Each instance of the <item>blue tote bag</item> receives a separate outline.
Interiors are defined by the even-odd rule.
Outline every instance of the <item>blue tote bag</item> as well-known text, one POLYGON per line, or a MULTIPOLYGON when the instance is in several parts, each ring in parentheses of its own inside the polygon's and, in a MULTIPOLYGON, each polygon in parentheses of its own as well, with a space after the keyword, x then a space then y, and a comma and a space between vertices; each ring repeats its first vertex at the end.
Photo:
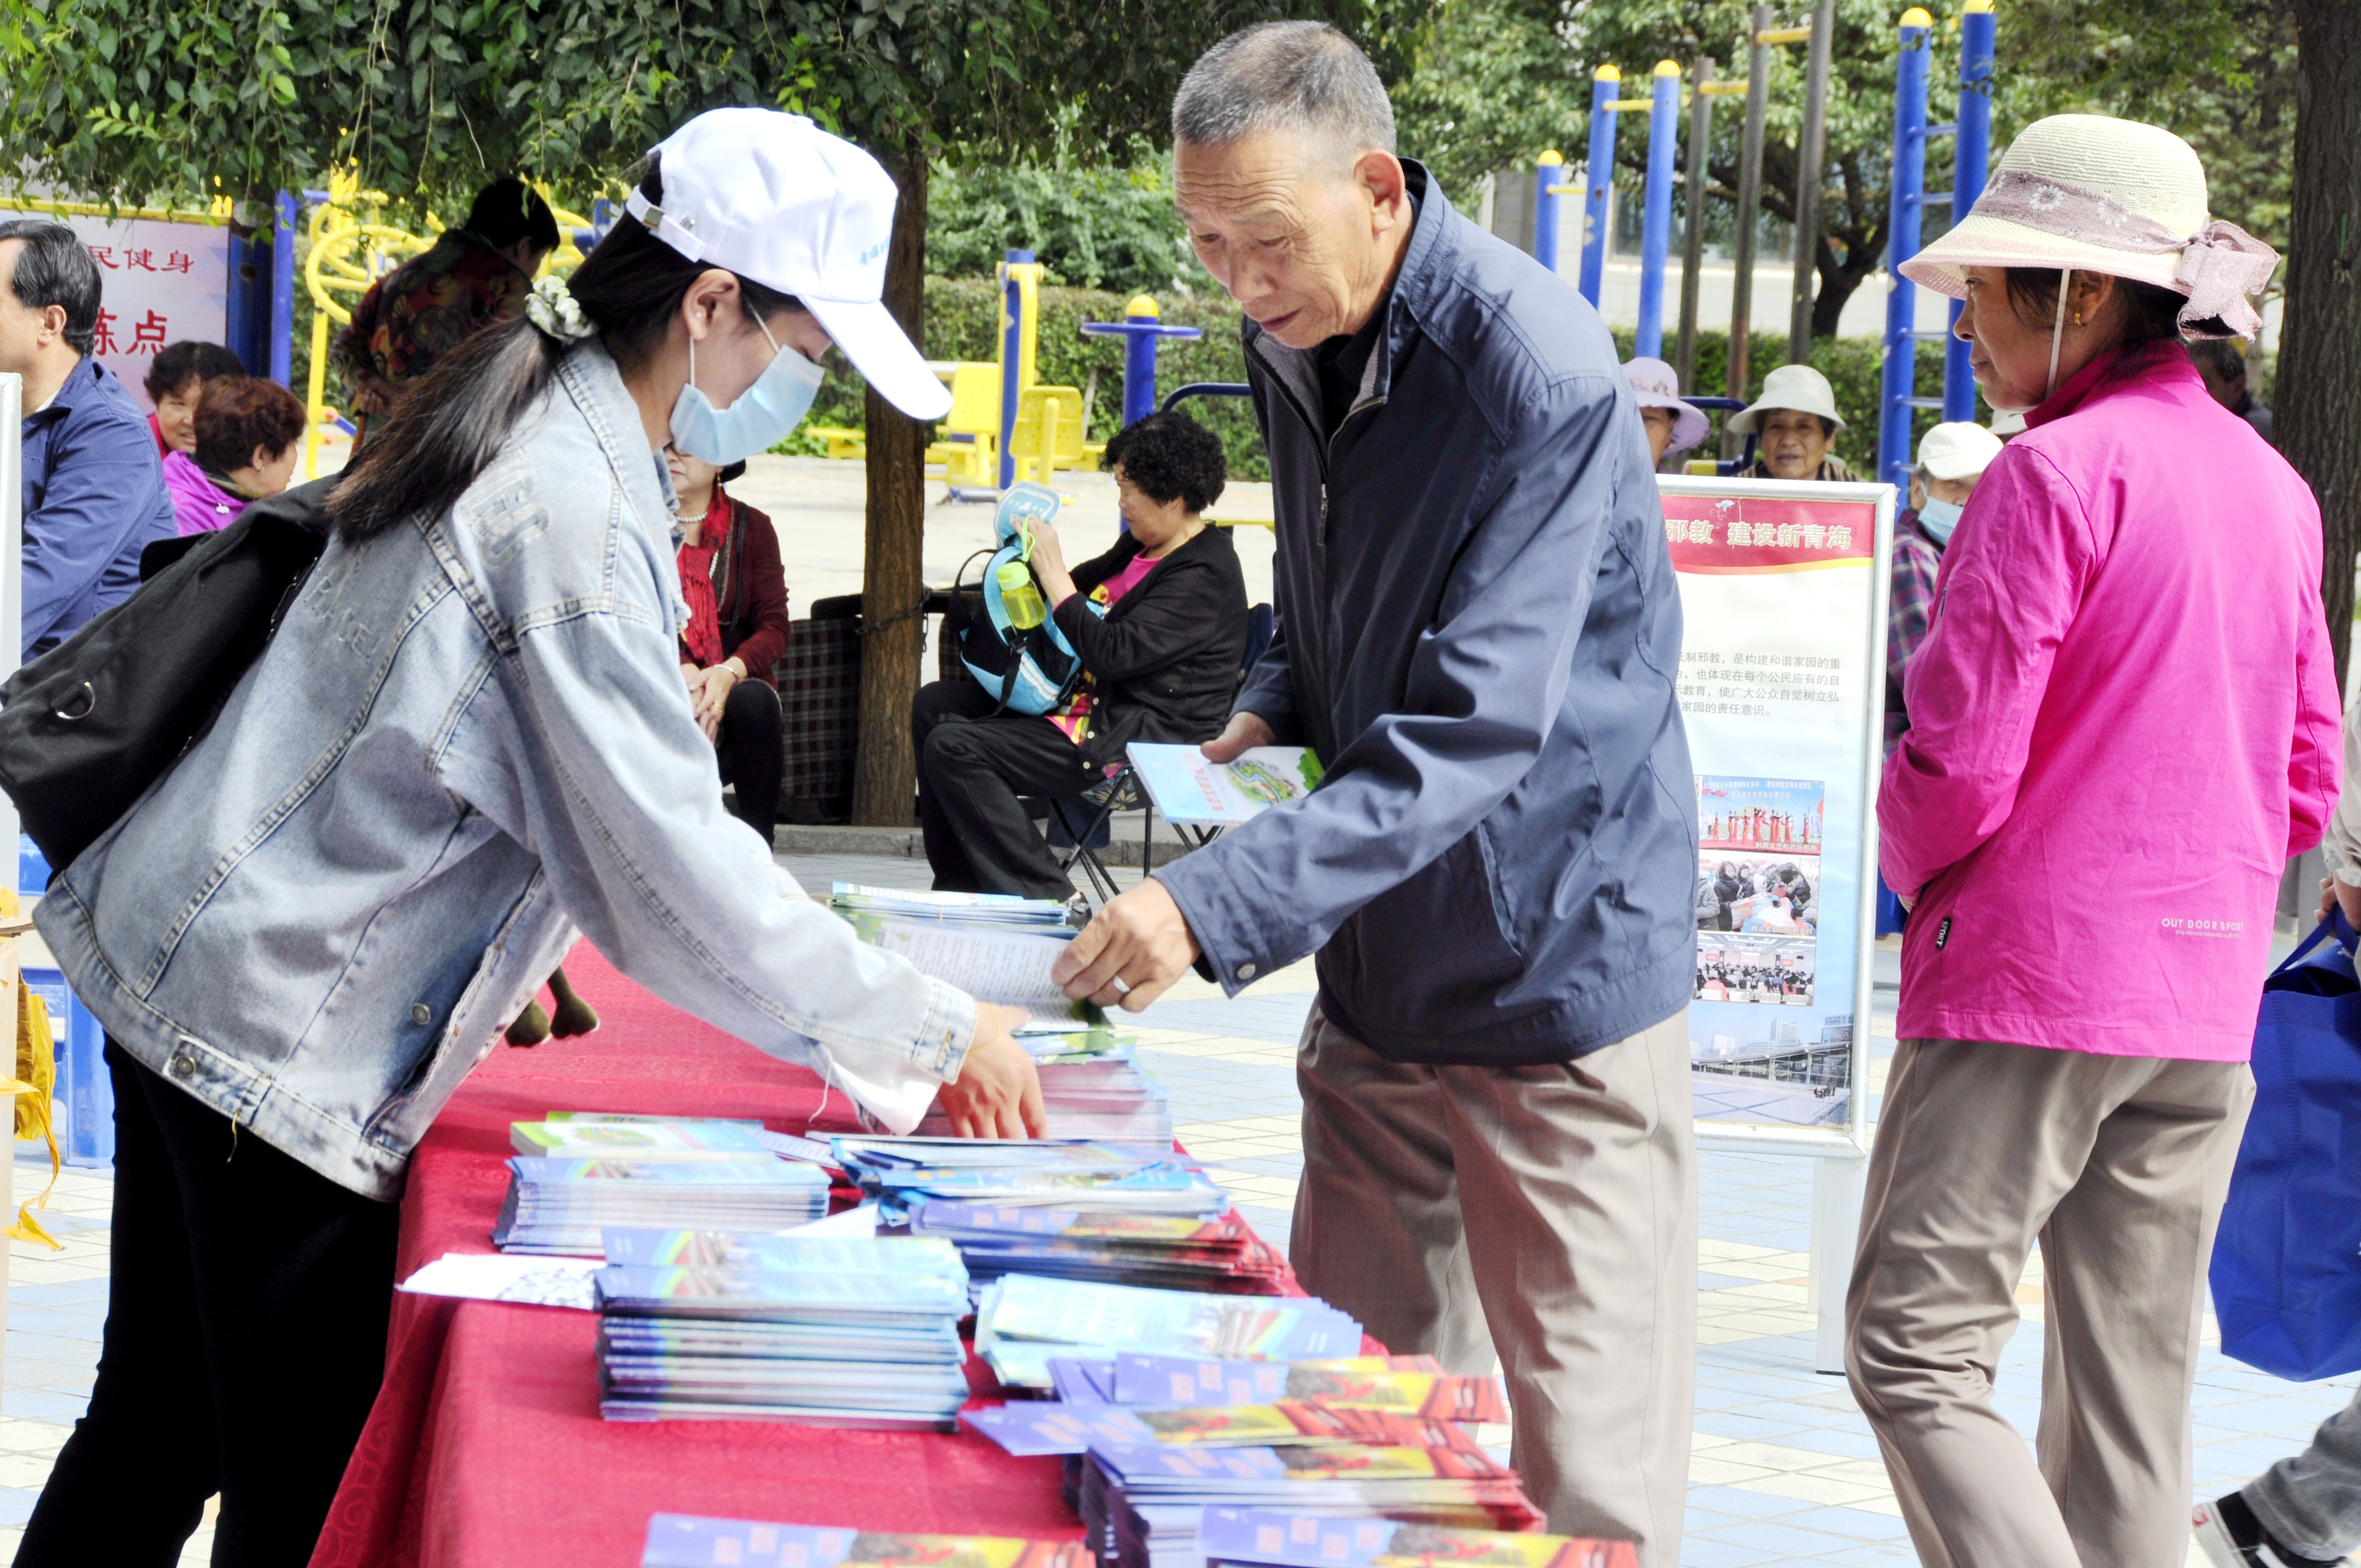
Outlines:
POLYGON ((2357 938, 2340 911, 2334 911, 2265 982, 2252 1061, 2256 1093, 2218 1232, 2209 1276, 2225 1354, 2289 1380, 2312 1381, 2361 1370, 2361 986, 2353 963, 2357 938))

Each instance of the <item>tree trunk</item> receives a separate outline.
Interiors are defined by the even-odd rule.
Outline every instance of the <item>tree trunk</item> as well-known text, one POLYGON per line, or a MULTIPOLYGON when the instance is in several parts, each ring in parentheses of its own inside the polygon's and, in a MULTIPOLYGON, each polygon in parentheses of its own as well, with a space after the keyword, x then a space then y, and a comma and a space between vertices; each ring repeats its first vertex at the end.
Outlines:
POLYGON ((2310 483, 2322 510, 2324 535, 2323 596, 2341 685, 2350 657, 2356 547, 2361 544, 2361 6, 2351 0, 2292 0, 2299 36, 2297 104, 2287 281, 2274 398, 2275 431, 2286 457, 2310 483))
POLYGON ((1874 249, 1849 246, 1846 260, 1840 264, 1835 259, 1835 248, 1824 241, 1817 262, 1817 288, 1813 303, 1811 333, 1815 339, 1837 337, 1841 315, 1853 292, 1883 265, 1883 236, 1874 249))
MULTIPOLYGON (((867 499, 862 617, 863 638, 852 817, 857 824, 906 827, 914 821, 917 783, 908 718, 917 687, 924 630, 922 553, 925 515, 924 455, 929 427, 903 414, 871 388, 865 407, 867 499)), ((899 158, 888 161, 900 191, 887 259, 884 302, 914 341, 921 345, 928 165, 916 136, 899 158)))

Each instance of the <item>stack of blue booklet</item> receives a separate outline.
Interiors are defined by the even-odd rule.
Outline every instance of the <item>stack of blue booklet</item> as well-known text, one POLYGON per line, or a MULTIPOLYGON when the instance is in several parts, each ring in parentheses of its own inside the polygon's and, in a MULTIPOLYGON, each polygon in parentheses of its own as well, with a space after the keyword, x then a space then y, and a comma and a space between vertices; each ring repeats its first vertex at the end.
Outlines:
POLYGON ((511 1179, 492 1239, 505 1252, 599 1256, 603 1232, 609 1226, 675 1225, 739 1230, 779 1230, 811 1223, 827 1213, 830 1179, 819 1166, 785 1160, 758 1153, 729 1161, 609 1158, 515 1157, 507 1162, 511 1179))
POLYGON ((1631 1542, 1453 1528, 1362 1514, 1342 1517, 1314 1512, 1214 1507, 1204 1508, 1196 1541, 1206 1568, 1400 1568, 1426 1563, 1485 1564, 1488 1568, 1637 1568, 1636 1547, 1631 1542))
POLYGON ((605 1233, 606 1266, 597 1273, 602 1412, 608 1419, 767 1419, 828 1425, 948 1430, 969 1394, 957 1324, 968 1309, 967 1279, 956 1250, 941 1241, 616 1228, 605 1233))
POLYGON ((930 1200, 999 1206, 1083 1210, 1102 1213, 1216 1216, 1230 1209, 1228 1195, 1196 1166, 1181 1157, 1121 1145, 1070 1139, 1000 1140, 944 1137, 840 1136, 831 1141, 836 1161, 864 1192, 898 1210, 930 1200))
POLYGON ((895 889, 840 882, 831 883, 830 907, 846 919, 867 916, 924 921, 948 925, 1020 931, 1071 932, 1068 907, 1059 901, 999 894, 895 889))
MULTIPOLYGON (((1477 1450, 1398 1446, 1324 1446, 1197 1448, 1158 1445, 1093 1446, 1082 1464, 1078 1501, 1087 1537, 1112 1568, 1203 1568, 1206 1557, 1200 1533, 1213 1507, 1224 1505, 1311 1514, 1390 1519, 1416 1525, 1503 1532, 1532 1531, 1544 1518, 1527 1497, 1515 1471, 1477 1450)), ((1478 1555, 1469 1561, 1516 1563, 1478 1555)))
POLYGON ((1056 1386, 1048 1364, 1053 1357, 1110 1361, 1125 1352, 1206 1357, 1285 1360, 1351 1357, 1359 1354, 1363 1335, 1359 1322, 1318 1298, 1218 1295, 1085 1282, 1011 1273, 993 1281, 981 1294, 974 1339, 975 1348, 1005 1387, 1049 1389, 1056 1386))
POLYGON ((1283 1289, 1286 1262, 1235 1212, 1212 1217, 1153 1215, 968 1203, 941 1199, 913 1202, 906 1211, 910 1234, 943 1237, 959 1247, 972 1281, 983 1285, 1010 1272, 1179 1289, 1272 1295, 1283 1289))
POLYGON ((659 1513, 651 1518, 641 1568, 1089 1568, 1090 1555, 1082 1543, 1036 1541, 1011 1538, 954 1537, 730 1519, 659 1513))

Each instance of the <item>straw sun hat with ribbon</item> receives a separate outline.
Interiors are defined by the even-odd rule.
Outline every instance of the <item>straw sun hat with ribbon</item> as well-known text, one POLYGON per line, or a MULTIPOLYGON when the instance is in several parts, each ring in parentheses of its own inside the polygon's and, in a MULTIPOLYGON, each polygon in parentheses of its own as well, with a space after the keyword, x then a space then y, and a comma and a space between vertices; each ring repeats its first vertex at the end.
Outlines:
POLYGON ((1899 268, 1905 278, 1956 299, 1966 296, 1965 269, 1972 265, 2094 272, 2148 283, 2189 297, 2178 318, 2185 337, 2231 335, 2252 338, 2261 324, 2248 297, 2266 284, 2279 259, 2272 249, 2227 222, 2209 221, 2207 185, 2200 159, 2184 140, 2161 127, 2107 116, 2065 114, 2039 120, 2018 135, 1966 218, 1899 268))

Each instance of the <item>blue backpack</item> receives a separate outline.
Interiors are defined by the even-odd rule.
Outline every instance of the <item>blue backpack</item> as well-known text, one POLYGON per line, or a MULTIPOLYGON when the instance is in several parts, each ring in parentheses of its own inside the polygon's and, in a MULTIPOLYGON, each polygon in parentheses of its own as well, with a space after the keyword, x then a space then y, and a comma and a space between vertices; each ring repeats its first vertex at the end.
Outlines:
POLYGON ((1031 568, 1031 521, 1054 520, 1061 505, 1057 493, 1041 485, 1025 481, 1004 493, 995 519, 996 548, 972 555, 961 568, 946 618, 946 631, 968 673, 1005 709, 1035 716, 1054 712, 1068 701, 1084 674, 1081 660, 1057 623, 1046 614, 1039 584, 1031 568), (985 562, 979 583, 968 582, 968 570, 981 558, 985 562))

